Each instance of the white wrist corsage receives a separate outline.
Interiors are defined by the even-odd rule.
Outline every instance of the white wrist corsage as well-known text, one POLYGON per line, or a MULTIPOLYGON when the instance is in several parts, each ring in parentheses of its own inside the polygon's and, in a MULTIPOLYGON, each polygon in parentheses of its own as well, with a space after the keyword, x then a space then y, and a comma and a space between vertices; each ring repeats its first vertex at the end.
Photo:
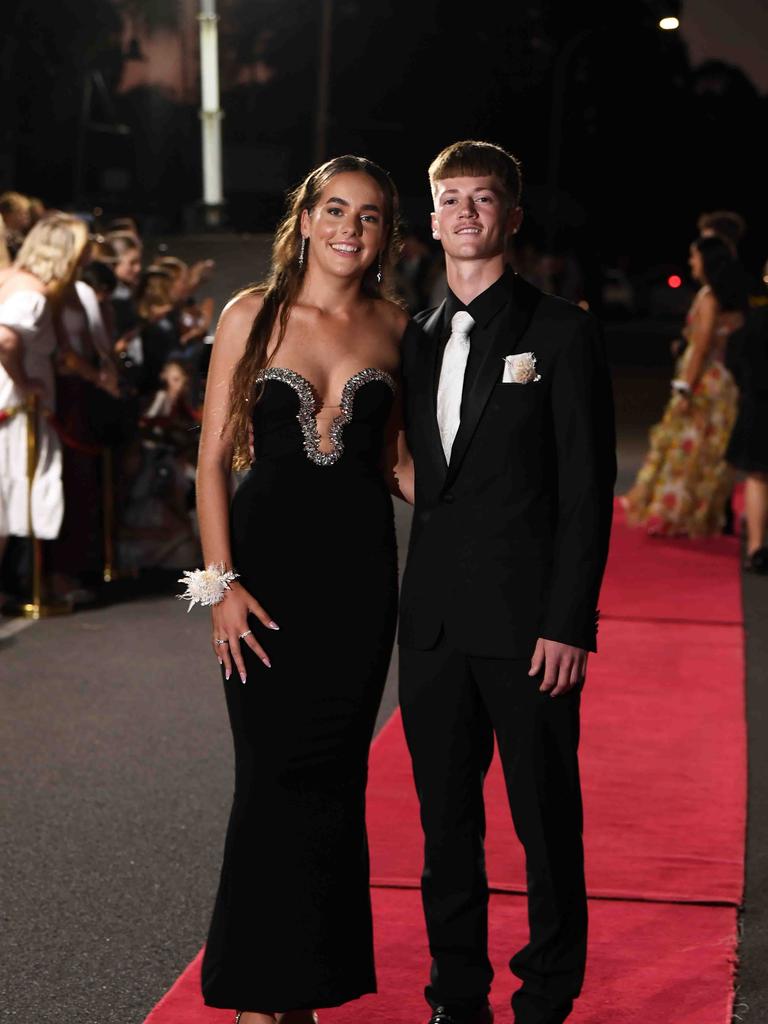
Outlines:
POLYGON ((222 601, 232 582, 240 575, 233 570, 226 570, 223 563, 209 565, 206 569, 199 569, 191 571, 184 571, 184 576, 177 581, 186 585, 186 590, 177 597, 189 601, 188 613, 196 603, 206 606, 216 605, 222 601))

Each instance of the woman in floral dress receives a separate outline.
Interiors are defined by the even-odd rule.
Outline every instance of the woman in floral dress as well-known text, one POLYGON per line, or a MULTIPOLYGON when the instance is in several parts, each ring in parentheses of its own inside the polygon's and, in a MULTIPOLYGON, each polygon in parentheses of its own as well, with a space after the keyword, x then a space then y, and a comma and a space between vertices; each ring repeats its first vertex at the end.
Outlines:
POLYGON ((663 417, 650 431, 650 449, 631 491, 623 498, 628 524, 645 527, 652 534, 703 537, 722 532, 732 477, 724 456, 737 413, 738 389, 723 360, 729 334, 742 324, 747 298, 745 275, 726 243, 716 237, 698 238, 691 246, 689 262, 693 278, 701 285, 687 316, 684 336, 687 343, 677 365, 670 398, 663 417))

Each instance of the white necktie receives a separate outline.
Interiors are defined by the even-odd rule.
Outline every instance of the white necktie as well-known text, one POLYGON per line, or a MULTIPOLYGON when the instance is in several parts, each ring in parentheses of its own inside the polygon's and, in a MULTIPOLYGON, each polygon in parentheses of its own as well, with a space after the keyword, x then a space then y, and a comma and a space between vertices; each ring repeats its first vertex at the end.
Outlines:
POLYGON ((446 461, 450 462, 451 451, 459 427, 461 403, 464 378, 470 347, 469 335, 476 322, 467 311, 458 311, 451 320, 452 332, 444 350, 437 395, 437 420, 446 461))

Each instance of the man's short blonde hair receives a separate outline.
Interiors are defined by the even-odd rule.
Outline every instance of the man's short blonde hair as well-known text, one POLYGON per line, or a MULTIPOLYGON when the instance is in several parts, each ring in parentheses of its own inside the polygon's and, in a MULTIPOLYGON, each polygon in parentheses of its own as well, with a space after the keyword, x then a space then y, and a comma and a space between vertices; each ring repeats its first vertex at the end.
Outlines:
POLYGON ((464 177, 495 176, 501 184, 511 206, 519 206, 522 190, 522 180, 521 165, 518 159, 500 146, 493 143, 482 141, 466 140, 451 144, 439 153, 431 163, 428 171, 431 191, 434 198, 438 181, 451 177, 464 177))

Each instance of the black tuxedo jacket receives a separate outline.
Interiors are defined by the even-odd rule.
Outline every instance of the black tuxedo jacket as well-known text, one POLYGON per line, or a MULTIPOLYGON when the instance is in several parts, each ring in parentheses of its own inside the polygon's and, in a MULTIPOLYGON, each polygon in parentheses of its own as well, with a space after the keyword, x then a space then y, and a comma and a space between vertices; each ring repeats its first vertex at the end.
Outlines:
POLYGON ((429 650, 444 629, 448 642, 468 654, 491 657, 528 658, 539 636, 588 649, 596 650, 597 602, 608 549, 616 468, 612 393, 602 334, 596 319, 576 306, 540 291, 509 273, 510 301, 503 301, 488 327, 494 338, 463 397, 461 422, 447 466, 436 420, 436 390, 444 333, 444 304, 415 318, 423 330, 408 332, 403 353, 404 404, 407 436, 415 464, 416 497, 408 558, 401 589, 399 641, 402 646, 429 650), (540 381, 523 384, 502 383, 504 355, 530 351, 535 354, 540 381))

